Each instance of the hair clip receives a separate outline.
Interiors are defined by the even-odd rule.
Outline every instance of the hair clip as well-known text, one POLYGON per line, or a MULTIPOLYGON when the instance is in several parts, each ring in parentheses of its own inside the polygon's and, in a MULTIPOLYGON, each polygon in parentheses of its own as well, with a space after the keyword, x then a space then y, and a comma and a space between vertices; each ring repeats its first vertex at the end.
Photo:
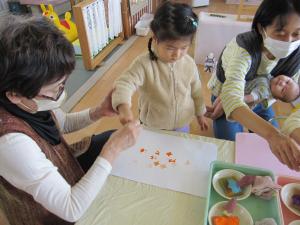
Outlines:
POLYGON ((198 26, 198 22, 193 18, 191 16, 187 16, 187 17, 192 23, 194 27, 197 27, 198 26))

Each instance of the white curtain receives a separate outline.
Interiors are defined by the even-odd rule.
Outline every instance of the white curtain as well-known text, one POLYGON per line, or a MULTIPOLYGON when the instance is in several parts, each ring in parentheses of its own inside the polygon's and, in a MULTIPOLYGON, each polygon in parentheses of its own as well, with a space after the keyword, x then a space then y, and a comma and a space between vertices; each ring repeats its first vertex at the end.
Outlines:
POLYGON ((109 38, 112 39, 118 36, 122 31, 122 22, 121 5, 119 0, 110 0, 108 1, 109 27, 108 25, 109 33, 109 38))

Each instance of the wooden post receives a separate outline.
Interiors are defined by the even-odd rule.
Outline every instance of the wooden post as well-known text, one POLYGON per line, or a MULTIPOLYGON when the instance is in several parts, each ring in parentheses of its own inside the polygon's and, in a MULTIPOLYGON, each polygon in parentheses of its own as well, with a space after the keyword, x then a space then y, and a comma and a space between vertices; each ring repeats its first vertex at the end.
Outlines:
POLYGON ((122 19, 123 25, 124 35, 126 39, 130 37, 132 35, 131 33, 131 29, 129 19, 130 21, 130 16, 129 5, 128 0, 122 0, 121 6, 122 8, 122 19))

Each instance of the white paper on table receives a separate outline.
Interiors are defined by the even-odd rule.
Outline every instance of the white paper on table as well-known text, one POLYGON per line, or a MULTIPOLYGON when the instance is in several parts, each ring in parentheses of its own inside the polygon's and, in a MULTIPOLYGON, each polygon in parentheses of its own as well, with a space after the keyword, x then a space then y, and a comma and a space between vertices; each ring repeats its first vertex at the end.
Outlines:
POLYGON ((135 145, 127 150, 123 151, 113 164, 112 175, 118 176, 139 182, 190 194, 203 197, 207 195, 209 169, 211 162, 217 159, 217 146, 214 144, 205 142, 198 140, 191 139, 170 135, 158 133, 146 130, 143 129, 135 145), (168 157, 165 153, 171 152, 174 156, 168 157), (170 158, 172 160, 176 159, 176 163, 169 162, 170 158), (159 160, 159 165, 153 165, 158 162, 159 160), (155 154, 159 150, 159 155, 155 154), (156 157, 156 159, 152 159, 152 157, 156 157))

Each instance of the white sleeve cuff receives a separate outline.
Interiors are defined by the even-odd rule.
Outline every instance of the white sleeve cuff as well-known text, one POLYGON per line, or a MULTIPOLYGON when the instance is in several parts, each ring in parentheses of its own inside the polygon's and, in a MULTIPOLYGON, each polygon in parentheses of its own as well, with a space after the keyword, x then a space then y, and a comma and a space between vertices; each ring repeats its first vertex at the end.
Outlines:
POLYGON ((95 161, 94 163, 98 164, 100 166, 108 173, 110 173, 112 169, 112 167, 110 163, 104 158, 99 156, 95 161))

